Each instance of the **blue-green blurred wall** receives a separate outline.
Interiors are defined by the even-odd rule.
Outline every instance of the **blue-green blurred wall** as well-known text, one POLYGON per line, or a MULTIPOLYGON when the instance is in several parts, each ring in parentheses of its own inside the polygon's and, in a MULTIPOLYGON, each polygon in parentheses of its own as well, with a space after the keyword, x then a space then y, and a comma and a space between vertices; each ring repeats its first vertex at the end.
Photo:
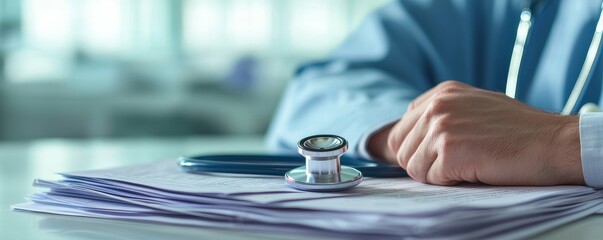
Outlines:
POLYGON ((74 138, 161 136, 178 136, 212 134, 264 134, 283 89, 291 78, 295 66, 305 61, 322 57, 351 31, 367 13, 386 2, 382 0, 7 0, 0 1, 0 139, 4 140, 65 137, 74 138))

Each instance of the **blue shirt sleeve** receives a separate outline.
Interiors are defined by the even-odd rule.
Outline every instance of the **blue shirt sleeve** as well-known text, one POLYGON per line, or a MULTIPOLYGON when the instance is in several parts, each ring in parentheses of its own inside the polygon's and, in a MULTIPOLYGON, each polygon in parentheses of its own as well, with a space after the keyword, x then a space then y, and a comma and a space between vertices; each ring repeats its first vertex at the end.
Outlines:
POLYGON ((603 188, 603 113, 597 112, 599 113, 587 113, 580 116, 580 121, 579 125, 580 131, 581 157, 583 174, 586 184, 591 187, 603 188))
POLYGON ((489 90, 498 90, 504 86, 504 79, 513 45, 520 5, 518 1, 495 0, 490 1, 457 0, 445 1, 399 0, 390 3, 368 16, 362 24, 337 48, 324 60, 311 63, 301 67, 287 89, 267 134, 267 145, 270 151, 295 153, 298 139, 315 134, 338 134, 348 140, 351 155, 370 157, 363 151, 366 140, 370 133, 401 117, 406 110, 408 103, 425 91, 446 80, 455 80, 489 90))
POLYGON ((369 16, 354 33, 353 33, 325 60, 307 64, 298 70, 294 79, 289 85, 267 135, 267 145, 272 152, 296 152, 296 141, 307 136, 317 134, 336 134, 348 139, 350 155, 358 155, 360 140, 376 127, 392 121, 402 116, 409 102, 430 86, 421 70, 421 55, 415 33, 408 27, 398 27, 400 21, 411 22, 407 15, 400 13, 401 9, 395 2, 369 16))
POLYGON ((467 66, 464 58, 473 58, 475 48, 467 44, 475 36, 474 24, 469 24, 474 12, 469 6, 492 4, 488 1, 479 1, 469 4, 465 1, 407 1, 393 1, 372 14, 325 60, 314 62, 301 67, 287 89, 267 134, 267 146, 273 152, 295 152, 297 140, 307 136, 317 134, 337 134, 347 139, 350 146, 349 154, 368 157, 365 150, 362 154, 367 136, 379 128, 400 118, 406 110, 409 102, 426 90, 445 80, 454 79, 462 81, 471 78, 465 75, 467 66), (431 19, 426 16, 438 16, 436 20, 431 19), (443 20, 448 24, 438 24, 443 20))

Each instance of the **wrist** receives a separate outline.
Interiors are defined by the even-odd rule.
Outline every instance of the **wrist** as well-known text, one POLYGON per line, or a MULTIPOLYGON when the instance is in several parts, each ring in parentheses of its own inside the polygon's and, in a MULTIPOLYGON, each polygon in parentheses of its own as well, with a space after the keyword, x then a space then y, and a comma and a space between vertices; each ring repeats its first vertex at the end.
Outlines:
POLYGON ((551 152, 555 153, 552 159, 554 161, 555 171, 555 175, 559 184, 585 185, 585 182, 582 171, 581 152, 579 128, 579 116, 554 116, 559 118, 557 131, 555 131, 553 138, 554 144, 551 146, 554 148, 551 152))

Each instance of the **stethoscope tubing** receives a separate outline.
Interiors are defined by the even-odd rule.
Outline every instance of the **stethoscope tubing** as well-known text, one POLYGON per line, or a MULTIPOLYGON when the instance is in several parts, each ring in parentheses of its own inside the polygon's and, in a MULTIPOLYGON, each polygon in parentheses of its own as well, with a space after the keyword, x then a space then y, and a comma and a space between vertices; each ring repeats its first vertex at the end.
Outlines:
MULTIPOLYGON (((521 3, 523 8, 520 17, 520 21, 517 28, 515 42, 512 52, 508 73, 505 92, 508 97, 515 98, 516 94, 523 53, 525 49, 533 19, 532 12, 533 9, 541 9, 544 1, 540 0, 526 0, 521 3)), ((599 61, 599 53, 601 42, 603 35, 603 2, 600 8, 601 9, 595 30, 589 46, 588 51, 581 69, 573 88, 561 111, 561 115, 569 115, 576 111, 576 106, 582 101, 593 74, 593 69, 599 61)))
MULTIPOLYGON (((220 173, 243 174, 270 175, 282 176, 288 171, 295 167, 304 166, 305 160, 303 157, 291 155, 200 155, 202 156, 184 157, 179 157, 179 164, 184 171, 192 173, 220 173)), ((343 165, 355 168, 360 171, 367 177, 387 178, 408 177, 407 173, 399 166, 362 159, 347 157, 341 157, 342 166, 343 165)))

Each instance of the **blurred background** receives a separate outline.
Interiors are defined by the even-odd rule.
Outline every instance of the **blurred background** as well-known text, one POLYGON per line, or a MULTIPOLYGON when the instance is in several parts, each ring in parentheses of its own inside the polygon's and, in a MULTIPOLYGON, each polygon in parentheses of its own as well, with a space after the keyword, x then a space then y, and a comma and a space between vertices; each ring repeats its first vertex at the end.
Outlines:
POLYGON ((265 132, 285 86, 291 79, 296 66, 304 62, 323 57, 335 46, 371 11, 386 2, 385 0, 0 0, 0 140, 27 140, 43 138, 106 138, 205 135, 260 135, 265 132))

